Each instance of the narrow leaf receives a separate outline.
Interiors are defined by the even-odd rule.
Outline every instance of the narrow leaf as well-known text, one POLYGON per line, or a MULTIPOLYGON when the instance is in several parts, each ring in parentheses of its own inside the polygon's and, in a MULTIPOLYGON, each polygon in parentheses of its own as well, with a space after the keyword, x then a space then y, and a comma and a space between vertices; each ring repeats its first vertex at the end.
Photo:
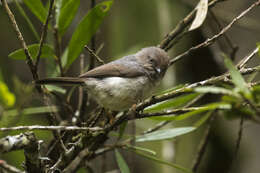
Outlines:
POLYGON ((193 21, 189 29, 189 31, 190 31, 194 30, 198 28, 202 25, 206 18, 208 10, 208 0, 200 0, 200 1, 197 6, 196 9, 197 10, 196 13, 195 19, 193 21))
POLYGON ((56 106, 44 106, 42 107, 36 107, 26 108, 22 110, 15 109, 6 111, 3 112, 4 117, 5 116, 15 116, 19 114, 27 115, 34 114, 44 113, 57 112, 58 110, 56 106))
POLYGON ((14 0, 14 1, 16 5, 18 10, 23 17, 27 23, 33 34, 37 40, 38 42, 40 39, 40 38, 35 28, 30 19, 27 15, 18 1, 19 0, 14 0))
POLYGON ((224 61, 227 68, 229 69, 232 80, 232 81, 237 88, 244 94, 246 98, 251 99, 252 97, 250 92, 244 79, 240 73, 233 64, 231 60, 230 59, 226 57, 224 61))
POLYGON ((120 126, 119 133, 119 135, 118 140, 122 138, 125 132, 125 131, 127 124, 128 121, 123 122, 120 126))
POLYGON ((58 29, 60 35, 62 36, 66 31, 69 26, 74 18, 77 12, 78 8, 80 4, 80 0, 67 0, 66 4, 60 9, 60 13, 58 13, 59 15, 57 19, 58 29))
POLYGON ((104 18, 108 13, 113 1, 104 1, 95 6, 94 8, 89 11, 79 24, 76 29, 72 36, 72 37, 69 43, 68 50, 68 57, 64 59, 68 59, 66 66, 68 68, 80 54, 85 46, 90 40, 94 33, 95 34, 102 22, 104 18))
POLYGON ((186 85, 180 84, 178 85, 173 87, 162 91, 160 91, 154 95, 159 95, 169 93, 173 91, 177 90, 185 86, 186 85))
POLYGON ((240 97, 239 94, 238 94, 235 92, 231 90, 226 89, 226 88, 211 86, 207 86, 203 87, 198 87, 194 89, 195 92, 204 93, 220 94, 235 96, 236 97, 240 97))
POLYGON ((177 164, 165 161, 161 159, 160 159, 157 157, 142 153, 142 152, 135 151, 135 153, 143 157, 156 162, 160 164, 162 164, 167 165, 183 172, 188 173, 192 173, 192 171, 187 169, 188 168, 185 168, 177 164))
POLYGON ((66 90, 63 88, 53 85, 45 85, 46 88, 50 91, 54 91, 64 94, 66 93, 66 90))
POLYGON ((183 105, 196 98, 199 94, 197 93, 191 93, 193 94, 189 94, 182 96, 180 96, 176 98, 169 100, 161 102, 158 103, 150 106, 145 109, 144 112, 154 112, 162 110, 171 108, 175 108, 183 105))
POLYGON ((197 108, 199 109, 182 114, 176 116, 172 115, 162 116, 150 117, 150 119, 162 121, 167 121, 165 120, 171 121, 176 120, 174 121, 178 121, 186 119, 194 115, 196 115, 200 113, 205 112, 210 110, 214 110, 218 108, 221 109, 230 109, 232 108, 230 104, 226 103, 221 103, 222 102, 218 103, 213 103, 200 107, 197 108))
POLYGON ((156 155, 156 152, 152 150, 145 148, 137 146, 128 145, 127 148, 128 149, 132 150, 136 151, 134 150, 139 150, 139 151, 148 153, 152 155, 156 155))
POLYGON ((180 128, 166 129, 156 131, 151 133, 146 134, 139 136, 136 137, 136 142, 143 142, 152 141, 163 140, 175 138, 175 137, 183 135, 192 131, 196 129, 197 128, 191 127, 184 127, 180 128))
POLYGON ((193 126, 198 128, 199 127, 207 121, 211 115, 212 115, 213 111, 208 111, 210 112, 205 113, 199 120, 195 122, 193 126))
POLYGON ((118 150, 115 150, 116 160, 118 165, 121 172, 122 173, 130 173, 130 168, 129 170, 128 166, 125 161, 121 154, 120 154, 118 150))
POLYGON ((257 43, 258 52, 259 58, 260 56, 260 42, 257 43))
POLYGON ((33 14, 34 14, 43 24, 47 16, 47 11, 43 5, 41 1, 42 0, 23 0, 23 1, 33 14))
MULTIPOLYGON (((44 44, 42 50, 41 58, 53 58, 55 54, 54 55, 54 51, 53 49, 50 45, 46 44, 44 44)), ((26 57, 23 49, 19 49, 9 54, 8 56, 11 58, 19 60, 26 60, 26 57)), ((28 49, 30 53, 30 54, 34 60, 36 58, 39 48, 39 44, 33 44, 29 46, 28 45, 28 49)))

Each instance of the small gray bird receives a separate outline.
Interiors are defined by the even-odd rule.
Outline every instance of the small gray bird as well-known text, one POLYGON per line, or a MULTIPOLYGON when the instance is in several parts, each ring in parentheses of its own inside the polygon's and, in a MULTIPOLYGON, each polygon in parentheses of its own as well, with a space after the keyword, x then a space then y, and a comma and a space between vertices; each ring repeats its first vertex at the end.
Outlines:
POLYGON ((157 47, 147 47, 139 51, 135 54, 127 56, 111 62, 107 64, 97 67, 83 74, 78 77, 63 77, 49 78, 38 80, 35 83, 38 85, 48 84, 71 85, 82 85, 92 97, 94 99, 101 105, 105 108, 115 111, 121 111, 125 110, 129 108, 134 104, 150 96, 155 87, 157 86, 163 77, 169 65, 169 57, 165 51, 157 47))

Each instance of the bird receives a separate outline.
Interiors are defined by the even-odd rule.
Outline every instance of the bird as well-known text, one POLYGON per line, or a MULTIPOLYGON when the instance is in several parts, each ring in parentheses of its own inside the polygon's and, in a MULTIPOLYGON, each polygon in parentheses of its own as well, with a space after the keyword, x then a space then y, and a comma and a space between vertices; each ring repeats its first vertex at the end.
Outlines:
POLYGON ((169 66, 169 62, 170 58, 166 51, 158 47, 153 46, 151 47, 147 47, 140 50, 134 54, 122 57, 122 58, 112 61, 109 63, 99 66, 77 77, 61 77, 47 78, 34 81, 36 85, 44 85, 48 84, 59 85, 79 85, 83 86, 90 95, 97 103, 103 107, 112 111, 124 111, 128 109, 133 105, 149 97, 153 92, 163 78, 169 66))

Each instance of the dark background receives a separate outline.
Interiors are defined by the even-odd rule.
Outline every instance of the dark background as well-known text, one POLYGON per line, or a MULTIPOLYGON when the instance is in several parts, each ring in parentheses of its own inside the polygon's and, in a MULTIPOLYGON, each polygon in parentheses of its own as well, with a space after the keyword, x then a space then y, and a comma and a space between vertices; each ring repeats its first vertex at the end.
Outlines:
MULTIPOLYGON (((176 24, 186 16, 195 6, 196 1, 184 0, 135 0, 123 1, 115 0, 112 8, 102 25, 96 36, 96 43, 97 47, 104 42, 104 48, 99 55, 107 62, 111 60, 128 54, 146 46, 158 45, 165 35, 174 28, 176 24)), ((208 78, 214 75, 221 74, 225 69, 222 62, 223 58, 221 53, 230 51, 224 39, 220 39, 218 43, 198 51, 177 63, 168 71, 162 86, 162 88, 168 88, 178 84, 190 83, 208 78)), ((24 61, 15 60, 8 58, 8 54, 21 47, 3 9, 0 5, 0 71, 10 90, 16 94, 16 98, 21 107, 28 107, 32 105, 23 97, 30 97, 23 94, 25 88, 16 88, 14 80, 17 78, 23 83, 31 85, 32 77, 28 67, 24 61)), ((235 143, 238 131, 239 120, 228 120, 219 114, 214 122, 212 132, 206 154, 203 160, 200 172, 225 172, 230 165, 235 147, 235 143)), ((158 152, 159 157, 169 161, 173 161, 185 167, 190 168, 197 150, 198 144, 204 132, 204 126, 195 132, 184 136, 172 141, 145 143, 141 145, 158 152)), ((260 159, 260 142, 258 132, 260 130, 259 125, 250 122, 246 122, 244 126, 244 131, 241 145, 239 153, 232 166, 232 172, 240 173, 238 172, 254 173, 259 171, 260 167, 259 163, 260 159)), ((255 8, 251 13, 241 20, 227 32, 233 43, 239 47, 238 51, 235 58, 235 63, 256 47, 256 42, 260 41, 260 35, 259 8, 255 8)), ((173 57, 193 46, 216 34, 217 28, 212 21, 212 18, 208 17, 201 29, 191 32, 168 52, 173 57)), ((244 1, 232 0, 217 4, 213 9, 223 26, 224 26, 255 1, 251 0, 244 1)), ((135 165, 135 172, 172 172, 176 170, 168 166, 164 166, 150 161, 137 156, 133 163, 130 153, 124 153, 130 166, 135 165)), ((28 45, 36 42, 28 26, 14 5, 10 3, 10 8, 14 13, 19 26, 28 45)), ((90 6, 89 2, 85 1, 81 1, 80 11, 70 27, 62 44, 66 46, 75 27, 81 18, 88 10, 90 6)), ((45 119, 44 115, 19 116, 11 124, 15 125, 22 124, 27 125, 44 123, 45 119)), ((0 158, 7 159, 9 163, 14 164, 20 167, 23 156, 23 152, 19 151, 0 155, 0 158)), ((151 120, 137 120, 137 127, 138 131, 147 129, 157 123, 151 120)), ((108 172, 116 168, 113 154, 106 157, 111 159, 105 161, 108 172)), ((39 33, 41 27, 40 22, 26 9, 39 33)), ((72 67, 70 76, 75 76, 79 73, 78 69, 79 63, 75 62, 72 67)), ((193 120, 183 122, 173 123, 167 126, 178 126, 189 125, 193 120)), ((37 132, 38 137, 44 139, 48 138, 48 132, 37 132)), ((45 70, 44 61, 42 61, 40 66, 41 76, 45 76, 45 70)), ((97 171, 100 166, 100 161, 95 166, 97 171)), ((7 134, 0 133, 0 136, 6 136, 7 134)))

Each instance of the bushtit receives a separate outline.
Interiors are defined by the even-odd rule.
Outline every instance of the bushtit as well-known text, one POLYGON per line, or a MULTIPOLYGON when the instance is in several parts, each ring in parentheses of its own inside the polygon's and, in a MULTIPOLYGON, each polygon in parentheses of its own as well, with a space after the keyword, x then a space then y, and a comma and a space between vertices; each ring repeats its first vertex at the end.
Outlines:
POLYGON ((46 84, 77 85, 81 85, 85 87, 87 91, 98 103, 104 107, 114 111, 121 111, 125 110, 129 108, 134 104, 148 97, 163 77, 168 67, 169 63, 169 57, 165 51, 157 47, 147 47, 139 51, 135 54, 127 56, 109 63, 95 68, 83 74, 78 77, 63 77, 49 78, 38 80, 35 83, 39 85, 46 84))

